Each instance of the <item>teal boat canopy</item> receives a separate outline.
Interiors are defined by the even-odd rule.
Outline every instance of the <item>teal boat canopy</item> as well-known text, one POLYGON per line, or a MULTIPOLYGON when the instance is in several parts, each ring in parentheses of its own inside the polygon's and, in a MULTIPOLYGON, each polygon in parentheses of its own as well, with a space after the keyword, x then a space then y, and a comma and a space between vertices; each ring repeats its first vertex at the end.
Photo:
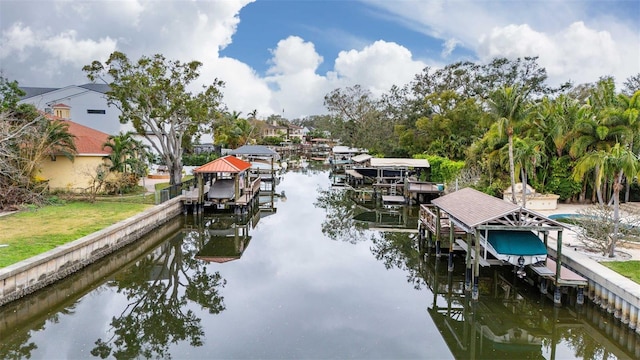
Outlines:
POLYGON ((488 235, 488 241, 498 253, 508 255, 520 255, 524 256, 543 255, 547 254, 547 250, 544 244, 537 235, 530 231, 489 230, 488 235))

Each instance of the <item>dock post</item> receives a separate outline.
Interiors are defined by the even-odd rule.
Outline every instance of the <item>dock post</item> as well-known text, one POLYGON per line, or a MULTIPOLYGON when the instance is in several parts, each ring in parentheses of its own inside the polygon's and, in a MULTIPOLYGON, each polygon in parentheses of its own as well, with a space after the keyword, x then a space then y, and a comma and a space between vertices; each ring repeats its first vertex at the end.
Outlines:
POLYGON ((441 222, 440 209, 438 208, 436 212, 435 237, 436 235, 436 256, 440 256, 441 254, 440 242, 441 240, 441 222))
POLYGON ((561 294, 560 287, 556 284, 554 292, 554 305, 557 306, 561 306, 561 294))
POLYGON ((448 270, 450 273, 453 272, 454 268, 453 258, 454 254, 453 255, 454 243, 454 228, 453 224, 450 224, 449 229, 449 244, 448 265, 448 270))
POLYGON ((578 305, 583 305, 584 303, 584 288, 582 287, 578 287, 577 292, 577 297, 576 301, 578 305))
POLYGON ((471 253, 472 249, 471 234, 467 232, 467 239, 466 237, 467 245, 465 263, 466 267, 465 272, 465 288, 467 291, 470 290, 471 286, 472 272, 472 264, 471 253))
POLYGON ((472 300, 477 301, 479 297, 479 269, 480 247, 480 235, 479 230, 476 230, 475 239, 475 254, 473 272, 473 277, 472 300))

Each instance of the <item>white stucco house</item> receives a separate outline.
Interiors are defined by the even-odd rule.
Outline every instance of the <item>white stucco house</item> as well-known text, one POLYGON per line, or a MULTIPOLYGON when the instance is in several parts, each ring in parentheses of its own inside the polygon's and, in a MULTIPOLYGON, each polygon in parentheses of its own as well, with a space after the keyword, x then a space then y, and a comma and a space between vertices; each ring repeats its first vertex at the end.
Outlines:
MULTIPOLYGON (((27 87, 19 87, 27 93, 19 102, 33 105, 38 109, 61 119, 70 120, 78 124, 83 125, 110 135, 116 135, 121 132, 135 131, 131 124, 121 124, 119 118, 121 111, 114 105, 109 105, 106 94, 109 89, 109 85, 88 83, 83 85, 72 85, 61 88, 27 87)), ((138 139, 148 144, 152 152, 158 153, 144 136, 136 135, 138 139)))

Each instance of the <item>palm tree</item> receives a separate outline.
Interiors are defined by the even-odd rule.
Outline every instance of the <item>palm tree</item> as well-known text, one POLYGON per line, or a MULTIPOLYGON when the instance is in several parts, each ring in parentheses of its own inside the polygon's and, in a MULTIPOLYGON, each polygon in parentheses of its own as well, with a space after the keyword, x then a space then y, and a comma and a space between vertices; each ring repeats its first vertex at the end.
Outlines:
POLYGON ((530 137, 520 139, 517 136, 514 140, 514 159, 521 173, 522 191, 522 206, 526 208, 526 187, 528 183, 528 174, 535 174, 535 169, 547 155, 543 152, 544 146, 544 141, 535 139, 530 137))
MULTIPOLYGON (((607 78, 600 81, 595 88, 590 90, 590 95, 585 105, 580 109, 577 120, 574 127, 573 136, 574 140, 570 148, 569 153, 574 159, 578 159, 582 156, 588 156, 591 151, 608 151, 617 143, 629 138, 630 129, 623 118, 619 117, 616 112, 616 107, 614 90, 614 86, 611 79, 607 78)), ((594 187, 594 193, 591 200, 595 200, 594 196, 597 196, 598 203, 603 204, 602 187, 607 183, 597 183, 600 185, 594 187)), ((599 167, 594 167, 594 179, 600 177, 599 173, 599 167)))
POLYGON ((635 179, 640 172, 640 163, 638 157, 626 146, 617 142, 610 150, 601 150, 590 152, 579 160, 574 169, 574 179, 578 180, 583 178, 586 173, 593 169, 597 168, 596 186, 599 187, 602 182, 608 180, 612 181, 613 187, 614 223, 614 230, 609 247, 609 257, 614 257, 615 248, 618 238, 620 218, 619 211, 619 193, 623 186, 624 178, 631 179, 635 179))
MULTIPOLYGON (((629 128, 629 132, 630 136, 627 140, 630 150, 638 153, 635 148, 638 143, 637 141, 640 136, 640 89, 633 94, 634 95, 628 96, 624 94, 619 94, 617 98, 617 112, 624 122, 629 128)), ((629 202, 630 188, 630 182, 626 181, 625 198, 625 202, 629 202)))
POLYGON ((54 156, 61 155, 73 160, 76 153, 75 140, 75 136, 68 132, 69 124, 63 121, 42 118, 36 121, 36 123, 32 130, 21 139, 22 143, 19 147, 20 158, 22 173, 26 175, 28 183, 28 188, 31 184, 31 180, 35 178, 37 168, 43 158, 50 156, 54 156))
POLYGON ((149 155, 149 147, 139 140, 135 139, 133 132, 121 133, 117 135, 111 135, 107 138, 107 142, 103 143, 103 148, 111 148, 111 153, 109 159, 111 163, 109 171, 117 171, 124 174, 131 172, 137 176, 141 176, 141 166, 144 167, 149 155))
POLYGON ((515 191, 515 173, 513 137, 516 128, 526 116, 528 110, 524 90, 521 86, 515 85, 511 87, 503 87, 493 92, 490 96, 488 103, 492 113, 497 117, 496 125, 500 134, 507 134, 508 141, 509 161, 509 167, 512 191, 512 202, 516 204, 515 191))

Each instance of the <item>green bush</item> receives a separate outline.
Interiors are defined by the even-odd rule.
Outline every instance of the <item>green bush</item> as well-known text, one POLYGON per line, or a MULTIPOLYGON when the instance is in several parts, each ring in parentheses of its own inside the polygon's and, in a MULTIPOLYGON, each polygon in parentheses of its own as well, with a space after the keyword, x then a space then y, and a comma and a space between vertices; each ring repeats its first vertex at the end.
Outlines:
POLYGON ((463 161, 456 161, 446 158, 433 155, 419 154, 414 156, 415 159, 428 159, 430 166, 430 178, 425 180, 440 183, 450 183, 458 176, 465 165, 463 161))
POLYGON ((183 164, 185 166, 200 166, 205 164, 218 158, 218 155, 215 153, 201 153, 197 154, 184 154, 182 158, 183 164))

